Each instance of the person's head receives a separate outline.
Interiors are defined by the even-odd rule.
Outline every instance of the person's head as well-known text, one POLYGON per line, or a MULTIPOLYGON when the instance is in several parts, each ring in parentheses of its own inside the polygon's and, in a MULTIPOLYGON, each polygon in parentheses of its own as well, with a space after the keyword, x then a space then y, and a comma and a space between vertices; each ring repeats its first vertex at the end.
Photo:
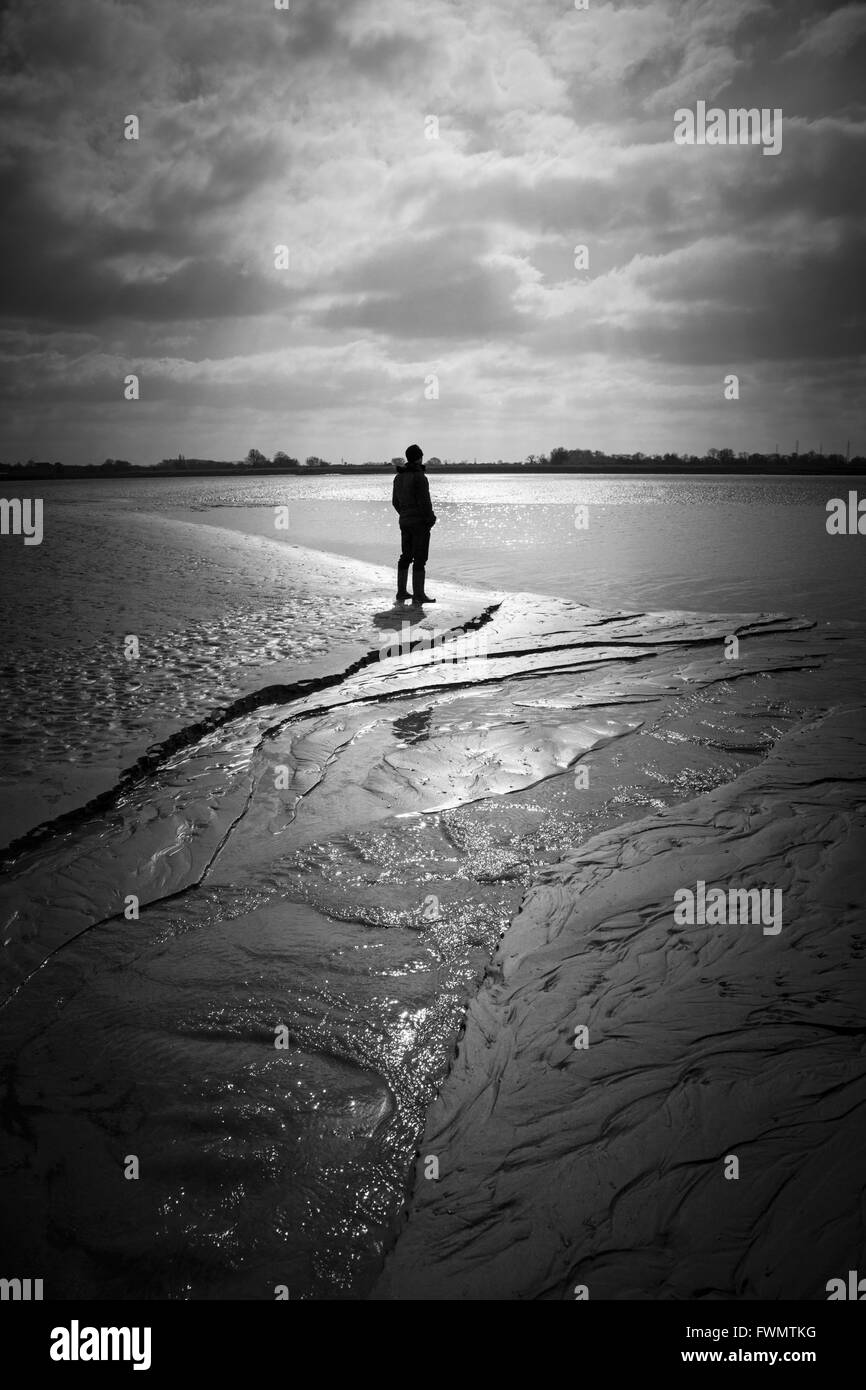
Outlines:
POLYGON ((412 444, 405 450, 407 466, 411 468, 416 468, 420 466, 423 459, 423 452, 417 444, 412 444))

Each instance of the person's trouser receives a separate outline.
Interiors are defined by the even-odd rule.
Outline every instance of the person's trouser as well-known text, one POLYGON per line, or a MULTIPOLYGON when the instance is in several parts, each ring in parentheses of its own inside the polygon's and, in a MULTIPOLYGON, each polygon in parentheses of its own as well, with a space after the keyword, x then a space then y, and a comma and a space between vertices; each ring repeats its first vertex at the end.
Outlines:
POLYGON ((422 525, 400 525, 402 550, 398 563, 398 593, 403 594, 406 590, 409 566, 412 565, 412 592, 415 599, 424 597, 425 567, 429 553, 430 527, 422 525))

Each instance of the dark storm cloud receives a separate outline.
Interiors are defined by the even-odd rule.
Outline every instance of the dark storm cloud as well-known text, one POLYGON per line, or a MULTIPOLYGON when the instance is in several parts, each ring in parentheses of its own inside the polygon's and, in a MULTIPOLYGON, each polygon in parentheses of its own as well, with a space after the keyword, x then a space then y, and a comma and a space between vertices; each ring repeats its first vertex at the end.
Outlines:
POLYGON ((267 313, 288 307, 291 295, 283 286, 216 257, 199 256, 163 274, 134 279, 113 269, 110 257, 133 251, 158 248, 179 251, 179 239, 141 228, 117 229, 66 222, 47 194, 20 167, 0 173, 0 200, 6 212, 0 224, 0 297, 6 318, 92 326, 107 318, 177 321, 189 318, 214 318, 267 313))

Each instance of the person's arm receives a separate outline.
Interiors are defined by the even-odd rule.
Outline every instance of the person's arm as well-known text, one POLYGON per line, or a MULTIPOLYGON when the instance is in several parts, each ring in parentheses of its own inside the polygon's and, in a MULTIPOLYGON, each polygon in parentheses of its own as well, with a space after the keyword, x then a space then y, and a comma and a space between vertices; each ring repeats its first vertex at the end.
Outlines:
POLYGON ((400 511, 397 495, 397 485, 398 479, 396 474, 393 481, 392 494, 392 505, 396 511, 400 511))
POLYGON ((436 522, 436 517, 432 507, 429 488, 429 483, 425 474, 418 473, 419 485, 418 489, 419 495, 419 505, 425 520, 425 524, 432 527, 436 522))

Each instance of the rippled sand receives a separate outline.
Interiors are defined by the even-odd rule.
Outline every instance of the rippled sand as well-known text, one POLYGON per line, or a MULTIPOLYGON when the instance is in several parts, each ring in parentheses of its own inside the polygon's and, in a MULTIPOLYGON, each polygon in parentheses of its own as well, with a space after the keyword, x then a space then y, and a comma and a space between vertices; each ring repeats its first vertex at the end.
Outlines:
POLYGON ((471 1006, 456 1063, 429 1116, 420 1150, 439 1159, 438 1181, 426 1181, 420 1163, 411 1198, 412 1215, 377 1289, 377 1297, 404 1299, 824 1299, 827 1281, 857 1263, 860 1251, 864 1123, 863 1011, 866 940, 862 867, 866 848, 866 722, 862 706, 833 712, 775 746, 764 763, 696 801, 594 837, 546 871, 528 894, 471 1006), (758 925, 677 926, 672 916, 673 894, 699 880, 720 885, 769 882, 784 892, 784 925, 776 937, 758 925), (737 1180, 724 1178, 731 1155, 741 1164, 737 1180), (588 1047, 574 1046, 579 1025, 588 1027, 588 1047))
MULTIPOLYGON (((76 817, 14 859, 3 886, 7 1004, 0 1014, 6 1082, 3 1120, 4 1249, 46 1277, 46 1297, 272 1297, 280 1284, 296 1297, 569 1297, 576 1281, 601 1297, 757 1296, 761 1259, 775 1271, 772 1297, 817 1297, 823 1269, 854 1257, 849 1115, 858 1103, 856 997, 862 998, 862 893, 851 870, 858 847, 863 752, 856 724, 863 656, 835 630, 775 616, 607 613, 533 595, 454 596, 435 613, 440 626, 475 626, 448 641, 448 664, 420 651, 358 662, 364 630, 347 626, 355 672, 312 689, 286 688, 162 753, 97 813, 76 817), (744 929, 672 929, 673 887, 737 874, 779 883, 789 895, 790 926, 775 940, 744 929), (814 1163, 795 1191, 805 1253, 795 1269, 784 1179, 814 1163), (719 1157, 742 1146, 740 1183, 723 1183, 719 1157), (593 1042, 585 1054, 572 1047, 574 1025, 587 1021, 593 1042), (740 659, 724 659, 725 636, 740 633, 740 659), (122 915, 129 893, 142 903, 137 921, 122 915), (141 1178, 123 1179, 127 1156, 138 1156, 141 1178), (423 1175, 430 1155, 439 1159, 439 1180, 423 1175)), ((341 561, 369 584, 365 607, 387 625, 385 577, 341 561)), ((331 561, 303 556, 312 605, 331 561)))

